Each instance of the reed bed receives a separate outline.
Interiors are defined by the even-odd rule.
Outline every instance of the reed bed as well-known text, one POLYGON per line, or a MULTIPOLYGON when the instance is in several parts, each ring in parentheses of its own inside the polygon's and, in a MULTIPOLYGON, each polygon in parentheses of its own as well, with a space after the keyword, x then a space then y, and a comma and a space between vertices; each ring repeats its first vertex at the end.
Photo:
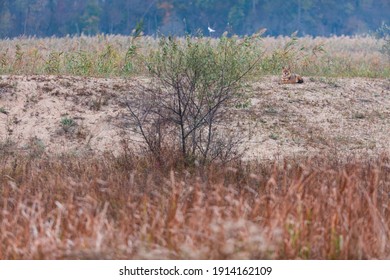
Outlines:
MULTIPOLYGON (((90 76, 104 77, 115 76, 144 75, 148 74, 147 63, 153 53, 159 46, 159 38, 144 36, 138 37, 111 35, 100 35, 92 37, 85 36, 58 38, 26 38, 6 39, 0 41, 0 74, 44 74, 90 76)), ((372 77, 383 78, 390 77, 390 58, 380 51, 385 41, 369 36, 361 36, 353 37, 342 36, 338 37, 300 37, 290 47, 291 37, 263 37, 259 40, 252 41, 254 53, 262 57, 258 67, 253 72, 253 80, 261 75, 278 74, 282 66, 289 64, 297 71, 305 75, 335 77, 372 77)), ((198 38, 194 37, 193 40, 206 40, 215 41, 219 38, 198 38)), ((241 41, 246 38, 236 38, 241 41)))
POLYGON ((186 168, 174 165, 158 166, 146 159, 127 156, 115 158, 111 156, 80 158, 68 156, 32 158, 10 154, 1 159, 0 174, 0 259, 390 259, 390 214, 389 210, 390 180, 390 159, 385 155, 369 161, 350 160, 342 162, 332 158, 317 158, 271 163, 232 163, 226 166, 215 164, 203 168, 199 167, 186 168))

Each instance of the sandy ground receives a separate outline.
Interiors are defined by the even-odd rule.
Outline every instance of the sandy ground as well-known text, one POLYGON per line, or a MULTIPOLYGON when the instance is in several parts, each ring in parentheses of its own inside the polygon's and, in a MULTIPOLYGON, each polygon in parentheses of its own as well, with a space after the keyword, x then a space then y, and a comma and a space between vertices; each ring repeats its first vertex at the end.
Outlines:
MULTIPOLYGON (((253 89, 250 99, 250 106, 245 109, 235 110, 229 120, 235 128, 243 131, 244 145, 247 149, 246 158, 257 159, 265 159, 306 156, 328 153, 336 153, 344 156, 357 155, 372 155, 390 151, 390 79, 345 78, 341 79, 325 78, 306 78, 304 84, 282 85, 278 83, 278 77, 266 77, 251 85, 253 89)), ((122 113, 126 113, 127 109, 122 104, 123 98, 128 95, 136 80, 95 78, 44 76, 0 76, 0 143, 11 142, 20 149, 41 149, 51 153, 64 153, 106 152, 121 153, 122 142, 129 137, 118 125, 122 113), (72 125, 66 125, 69 119, 73 120, 72 125)))

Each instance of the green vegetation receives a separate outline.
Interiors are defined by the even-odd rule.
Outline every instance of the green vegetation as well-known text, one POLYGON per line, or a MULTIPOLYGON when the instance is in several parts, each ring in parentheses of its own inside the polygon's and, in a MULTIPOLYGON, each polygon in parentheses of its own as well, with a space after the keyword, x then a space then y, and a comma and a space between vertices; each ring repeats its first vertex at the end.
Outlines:
POLYGON ((1 107, 0 108, 0 113, 4 114, 8 114, 7 110, 5 108, 1 107))
MULTIPOLYGON (((101 35, 93 37, 84 36, 71 38, 24 39, 4 40, 0 41, 0 74, 49 74, 106 77, 120 76, 121 77, 150 75, 148 66, 156 57, 155 53, 159 48, 159 39, 145 36, 137 29, 132 36, 109 36, 101 35)), ((251 36, 242 38, 234 36, 228 39, 238 45, 243 44, 249 46, 241 58, 248 60, 256 56, 261 58, 250 74, 253 80, 257 80, 261 75, 279 75, 283 65, 289 64, 294 71, 306 76, 339 77, 372 77, 385 78, 390 77, 390 62, 385 48, 389 44, 388 37, 375 38, 371 37, 349 37, 313 38, 309 37, 299 38, 294 35, 290 37, 255 37, 251 36)), ((184 43, 187 39, 194 44, 208 44, 216 51, 227 37, 223 36, 219 38, 197 37, 174 37, 175 41, 184 43)))
POLYGON ((66 127, 70 127, 75 125, 76 124, 74 120, 71 118, 65 117, 61 119, 61 125, 66 127))
POLYGON ((75 121, 71 118, 67 117, 63 117, 60 122, 62 127, 65 132, 70 132, 71 128, 77 125, 75 121))

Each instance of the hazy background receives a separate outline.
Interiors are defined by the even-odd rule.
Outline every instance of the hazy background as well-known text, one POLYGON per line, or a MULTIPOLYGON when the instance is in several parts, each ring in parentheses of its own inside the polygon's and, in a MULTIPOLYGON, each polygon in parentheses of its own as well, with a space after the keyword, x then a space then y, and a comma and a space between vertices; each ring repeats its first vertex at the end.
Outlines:
POLYGON ((241 35, 254 33, 261 28, 267 28, 267 35, 289 35, 298 29, 300 35, 326 36, 335 35, 350 35, 366 33, 375 30, 383 23, 389 24, 390 18, 390 0, 349 0, 345 1, 335 0, 245 0, 232 1, 228 0, 195 0, 191 1, 177 0, 158 1, 154 0, 27 0, 0 0, 0 38, 13 37, 22 35, 43 37, 48 36, 61 36, 79 34, 93 35, 98 33, 129 34, 138 21, 143 20, 144 24, 144 34, 151 35, 159 33, 181 35, 199 31, 208 34, 207 27, 211 27, 217 31, 212 35, 217 36, 226 31, 241 35))

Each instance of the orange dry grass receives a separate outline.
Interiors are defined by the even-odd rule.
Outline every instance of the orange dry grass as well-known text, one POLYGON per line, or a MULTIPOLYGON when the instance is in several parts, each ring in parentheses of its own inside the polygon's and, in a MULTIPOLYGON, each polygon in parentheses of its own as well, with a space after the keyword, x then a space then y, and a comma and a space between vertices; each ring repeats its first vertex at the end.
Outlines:
POLYGON ((294 161, 277 164, 235 164, 229 167, 213 165, 204 170, 182 170, 164 172, 162 168, 156 169, 149 163, 143 160, 130 160, 126 162, 108 157, 96 159, 81 159, 64 157, 53 159, 18 159, 0 165, 0 259, 62 259, 66 258, 149 259, 327 259, 388 259, 390 255, 389 235, 390 215, 388 206, 390 191, 390 160, 382 157, 374 162, 358 162, 342 164, 330 159, 307 160, 303 166, 294 161))

